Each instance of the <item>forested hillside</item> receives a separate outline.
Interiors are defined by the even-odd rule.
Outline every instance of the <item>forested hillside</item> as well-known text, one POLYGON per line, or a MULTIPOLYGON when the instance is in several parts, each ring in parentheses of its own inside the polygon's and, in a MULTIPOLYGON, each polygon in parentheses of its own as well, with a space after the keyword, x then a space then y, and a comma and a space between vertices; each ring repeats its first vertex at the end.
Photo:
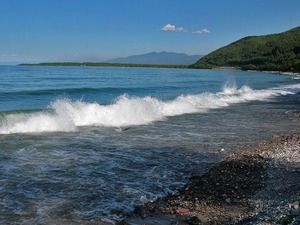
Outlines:
POLYGON ((246 37, 219 49, 205 56, 192 65, 191 68, 202 68, 231 67, 236 67, 247 70, 283 71, 300 72, 300 26, 286 32, 262 36, 254 36, 246 37))

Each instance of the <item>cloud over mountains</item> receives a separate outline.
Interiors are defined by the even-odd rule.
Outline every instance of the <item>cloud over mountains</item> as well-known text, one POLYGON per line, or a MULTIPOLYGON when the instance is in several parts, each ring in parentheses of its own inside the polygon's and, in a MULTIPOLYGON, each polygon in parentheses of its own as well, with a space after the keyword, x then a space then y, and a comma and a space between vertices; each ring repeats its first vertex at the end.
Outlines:
MULTIPOLYGON (((180 27, 176 27, 176 25, 170 24, 171 23, 167 24, 163 27, 161 29, 162 31, 169 32, 188 32, 188 30, 184 28, 180 27)), ((206 28, 203 29, 191 32, 194 34, 204 34, 211 33, 209 32, 211 31, 206 28)))

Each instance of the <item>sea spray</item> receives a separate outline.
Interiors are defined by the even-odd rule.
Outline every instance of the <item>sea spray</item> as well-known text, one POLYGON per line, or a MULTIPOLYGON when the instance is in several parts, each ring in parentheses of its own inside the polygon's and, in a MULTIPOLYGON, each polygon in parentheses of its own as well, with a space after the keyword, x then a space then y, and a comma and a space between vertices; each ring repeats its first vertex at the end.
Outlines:
POLYGON ((74 131, 75 128, 74 125, 63 117, 54 113, 49 112, 47 111, 43 111, 45 112, 33 113, 22 121, 18 122, 13 122, 6 119, 7 123, 5 125, 1 125, 0 132, 0 133, 4 134, 15 133, 22 133, 45 132, 65 132, 74 131))
POLYGON ((143 97, 139 97, 129 96, 125 94, 117 98, 114 103, 107 105, 103 105, 96 103, 89 103, 81 100, 73 101, 66 98, 56 100, 49 105, 47 110, 24 115, 20 114, 10 114, 5 116, 5 123, 1 121, 0 134, 19 133, 44 132, 67 132, 76 131, 76 127, 88 126, 117 127, 145 125, 155 121, 161 121, 171 116, 176 116, 189 113, 205 113, 212 109, 223 108, 233 104, 241 103, 249 101, 265 101, 277 96, 291 94, 295 94, 299 89, 299 85, 288 86, 280 88, 276 88, 259 90, 253 90, 247 86, 243 86, 239 89, 235 86, 229 85, 225 85, 221 92, 213 93, 206 92, 195 95, 182 95, 172 100, 164 101, 149 96, 143 97))
POLYGON ((162 102, 154 98, 148 97, 141 98, 137 97, 131 97, 127 95, 122 95, 112 104, 108 105, 101 105, 97 103, 90 103, 79 101, 72 102, 68 99, 58 100, 51 104, 50 108, 51 108, 61 116, 71 118, 71 119, 75 126, 93 126, 116 127, 132 125, 138 125, 147 124, 151 122, 164 119, 159 108, 162 102))

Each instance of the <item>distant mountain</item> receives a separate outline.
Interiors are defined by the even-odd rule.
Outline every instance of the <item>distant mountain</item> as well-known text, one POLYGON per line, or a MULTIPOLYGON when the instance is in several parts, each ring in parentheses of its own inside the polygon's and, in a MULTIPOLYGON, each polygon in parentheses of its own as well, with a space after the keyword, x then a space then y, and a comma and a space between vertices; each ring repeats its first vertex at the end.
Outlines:
POLYGON ((106 62, 110 63, 114 63, 133 64, 147 64, 168 65, 189 65, 194 63, 202 57, 202 55, 187 55, 183 53, 166 52, 164 51, 162 52, 152 52, 145 54, 129 56, 127 57, 114 59, 106 62))
POLYGON ((238 67, 244 69, 256 70, 281 71, 300 72, 300 27, 298 27, 282 33, 260 36, 252 36, 243 38, 217 50, 203 57, 190 67, 194 68, 202 68, 227 67, 238 67))

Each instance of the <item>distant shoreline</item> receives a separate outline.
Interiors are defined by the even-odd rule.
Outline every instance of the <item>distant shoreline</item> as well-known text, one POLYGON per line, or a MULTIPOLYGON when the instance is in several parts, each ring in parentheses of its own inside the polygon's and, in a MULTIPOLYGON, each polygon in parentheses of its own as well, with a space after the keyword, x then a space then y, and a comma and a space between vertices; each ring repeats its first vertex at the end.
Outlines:
POLYGON ((189 65, 173 65, 153 64, 133 64, 113 63, 107 63, 103 62, 98 63, 90 62, 56 62, 52 63, 42 63, 32 64, 26 63, 18 64, 18 66, 69 66, 88 67, 119 67, 146 68, 172 68, 185 69, 189 68, 189 65))
MULTIPOLYGON (((18 66, 65 66, 86 67, 110 67, 131 68, 165 68, 184 69, 196 69, 198 68, 194 68, 190 65, 175 65, 153 64, 133 64, 117 63, 93 62, 55 62, 53 63, 24 63, 16 65, 18 66)), ((216 68, 206 69, 209 70, 217 70, 238 71, 247 71, 273 73, 273 74, 286 75, 295 76, 296 78, 300 77, 300 73, 296 72, 280 71, 272 71, 250 70, 244 70, 238 67, 214 67, 216 68)))

